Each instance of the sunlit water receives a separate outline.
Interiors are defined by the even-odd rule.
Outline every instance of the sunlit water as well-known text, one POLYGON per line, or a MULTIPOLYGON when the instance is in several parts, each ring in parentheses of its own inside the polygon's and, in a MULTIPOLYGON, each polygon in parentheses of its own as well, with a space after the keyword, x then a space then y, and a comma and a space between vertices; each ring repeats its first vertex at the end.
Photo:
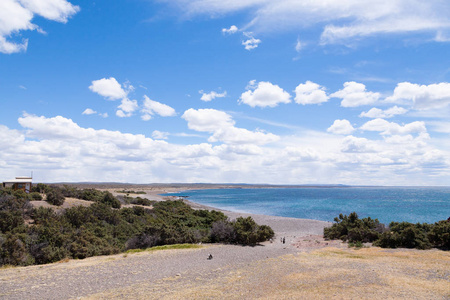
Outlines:
POLYGON ((450 187, 339 187, 335 188, 269 188, 247 189, 215 189, 186 191, 168 195, 189 196, 189 200, 202 204, 233 211, 279 216, 331 221, 341 213, 348 214, 354 211, 361 217, 368 217, 377 218, 383 223, 388 224, 392 221, 424 222, 433 223, 450 217, 450 187))

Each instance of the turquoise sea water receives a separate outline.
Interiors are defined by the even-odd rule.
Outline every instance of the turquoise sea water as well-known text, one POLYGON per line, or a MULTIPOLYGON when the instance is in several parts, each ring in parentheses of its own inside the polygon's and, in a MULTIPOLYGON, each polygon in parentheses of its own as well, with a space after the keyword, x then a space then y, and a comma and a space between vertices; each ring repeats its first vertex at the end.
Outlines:
POLYGON ((360 217, 368 217, 377 218, 383 223, 388 224, 392 221, 424 222, 433 223, 450 217, 450 187, 340 187, 336 188, 268 188, 246 189, 218 189, 185 191, 168 195, 189 196, 189 200, 202 204, 233 211, 279 216, 331 221, 341 213, 346 214, 356 211, 360 217))

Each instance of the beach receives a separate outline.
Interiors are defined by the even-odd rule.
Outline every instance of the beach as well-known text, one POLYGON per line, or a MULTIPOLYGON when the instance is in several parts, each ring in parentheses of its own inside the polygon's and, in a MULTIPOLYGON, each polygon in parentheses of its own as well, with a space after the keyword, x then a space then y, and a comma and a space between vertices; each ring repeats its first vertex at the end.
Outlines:
MULTIPOLYGON (((239 213, 221 210, 231 219, 250 216, 258 223, 271 226, 275 233, 274 239, 253 247, 247 246, 212 244, 202 244, 199 248, 147 251, 89 258, 81 260, 69 260, 53 264, 24 267, 4 268, 0 270, 0 298, 5 299, 216 299, 310 299, 376 298, 419 299, 450 299, 450 254, 439 250, 383 249, 375 247, 354 249, 339 241, 327 241, 322 238, 323 228, 332 224, 321 221, 239 213), (207 259, 211 253, 213 259, 207 259)), ((162 185, 158 187, 127 186, 101 187, 115 194, 121 189, 145 191, 145 194, 135 195, 157 201, 163 201, 168 198, 159 195, 200 187, 191 185, 183 186, 162 185)), ((182 199, 195 209, 215 209, 186 200, 182 199)), ((68 206, 77 205, 76 201, 69 201, 68 206)), ((179 197, 168 197, 175 200, 179 197)))

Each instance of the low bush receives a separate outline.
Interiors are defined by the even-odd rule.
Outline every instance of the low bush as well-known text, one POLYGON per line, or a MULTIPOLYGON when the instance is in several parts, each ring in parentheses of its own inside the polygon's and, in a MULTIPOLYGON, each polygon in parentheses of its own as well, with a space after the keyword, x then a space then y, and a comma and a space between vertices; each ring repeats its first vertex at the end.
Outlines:
POLYGON ((54 205, 59 206, 63 205, 65 198, 62 192, 58 189, 53 189, 46 193, 46 201, 50 204, 54 205))
POLYGON ((333 220, 337 223, 335 223, 330 227, 324 229, 324 237, 327 239, 340 239, 344 241, 357 242, 357 241, 364 242, 372 242, 378 239, 379 235, 383 232, 384 226, 376 219, 366 218, 360 219, 355 211, 347 216, 341 214, 333 220))
POLYGON ((422 249, 437 248, 445 250, 450 250, 450 221, 446 220, 437 222, 434 224, 420 223, 414 224, 407 222, 391 222, 387 228, 376 219, 366 218, 360 220, 356 213, 352 213, 348 216, 340 215, 332 226, 324 229, 324 237, 328 239, 340 239, 348 242, 352 244, 367 242, 373 242, 374 245, 385 248, 411 248, 422 249))
POLYGON ((38 192, 33 192, 29 194, 29 196, 30 200, 34 201, 38 201, 43 200, 43 196, 38 192))

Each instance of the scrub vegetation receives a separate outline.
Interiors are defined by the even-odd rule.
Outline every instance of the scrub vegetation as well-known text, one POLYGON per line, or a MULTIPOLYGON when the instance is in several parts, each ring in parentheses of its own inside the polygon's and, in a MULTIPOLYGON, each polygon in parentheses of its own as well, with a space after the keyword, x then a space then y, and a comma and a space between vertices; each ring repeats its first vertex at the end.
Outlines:
POLYGON ((133 249, 145 249, 150 247, 188 243, 213 242, 252 245, 273 238, 274 231, 268 226, 256 224, 251 217, 230 221, 221 211, 195 210, 181 200, 155 202, 148 208, 137 206, 122 208, 119 200, 110 193, 92 189, 78 189, 70 187, 52 187, 39 184, 29 195, 21 191, 14 192, 10 189, 0 189, 0 265, 21 265, 44 264, 70 258, 81 259, 92 256, 114 254, 133 249), (90 206, 77 206, 60 210, 42 207, 34 208, 29 201, 38 198, 34 193, 44 193, 48 202, 54 205, 62 205, 65 196, 94 201, 90 206))
POLYGON ((450 250, 450 221, 446 220, 440 221, 433 224, 423 223, 419 223, 415 224, 407 222, 391 222, 388 227, 382 224, 376 219, 366 218, 360 219, 357 214, 354 212, 347 216, 341 214, 333 220, 336 222, 330 227, 324 229, 324 237, 327 239, 340 239, 356 245, 356 243, 372 242, 374 246, 379 246, 385 248, 410 248, 423 249, 438 248, 444 250, 450 250))

